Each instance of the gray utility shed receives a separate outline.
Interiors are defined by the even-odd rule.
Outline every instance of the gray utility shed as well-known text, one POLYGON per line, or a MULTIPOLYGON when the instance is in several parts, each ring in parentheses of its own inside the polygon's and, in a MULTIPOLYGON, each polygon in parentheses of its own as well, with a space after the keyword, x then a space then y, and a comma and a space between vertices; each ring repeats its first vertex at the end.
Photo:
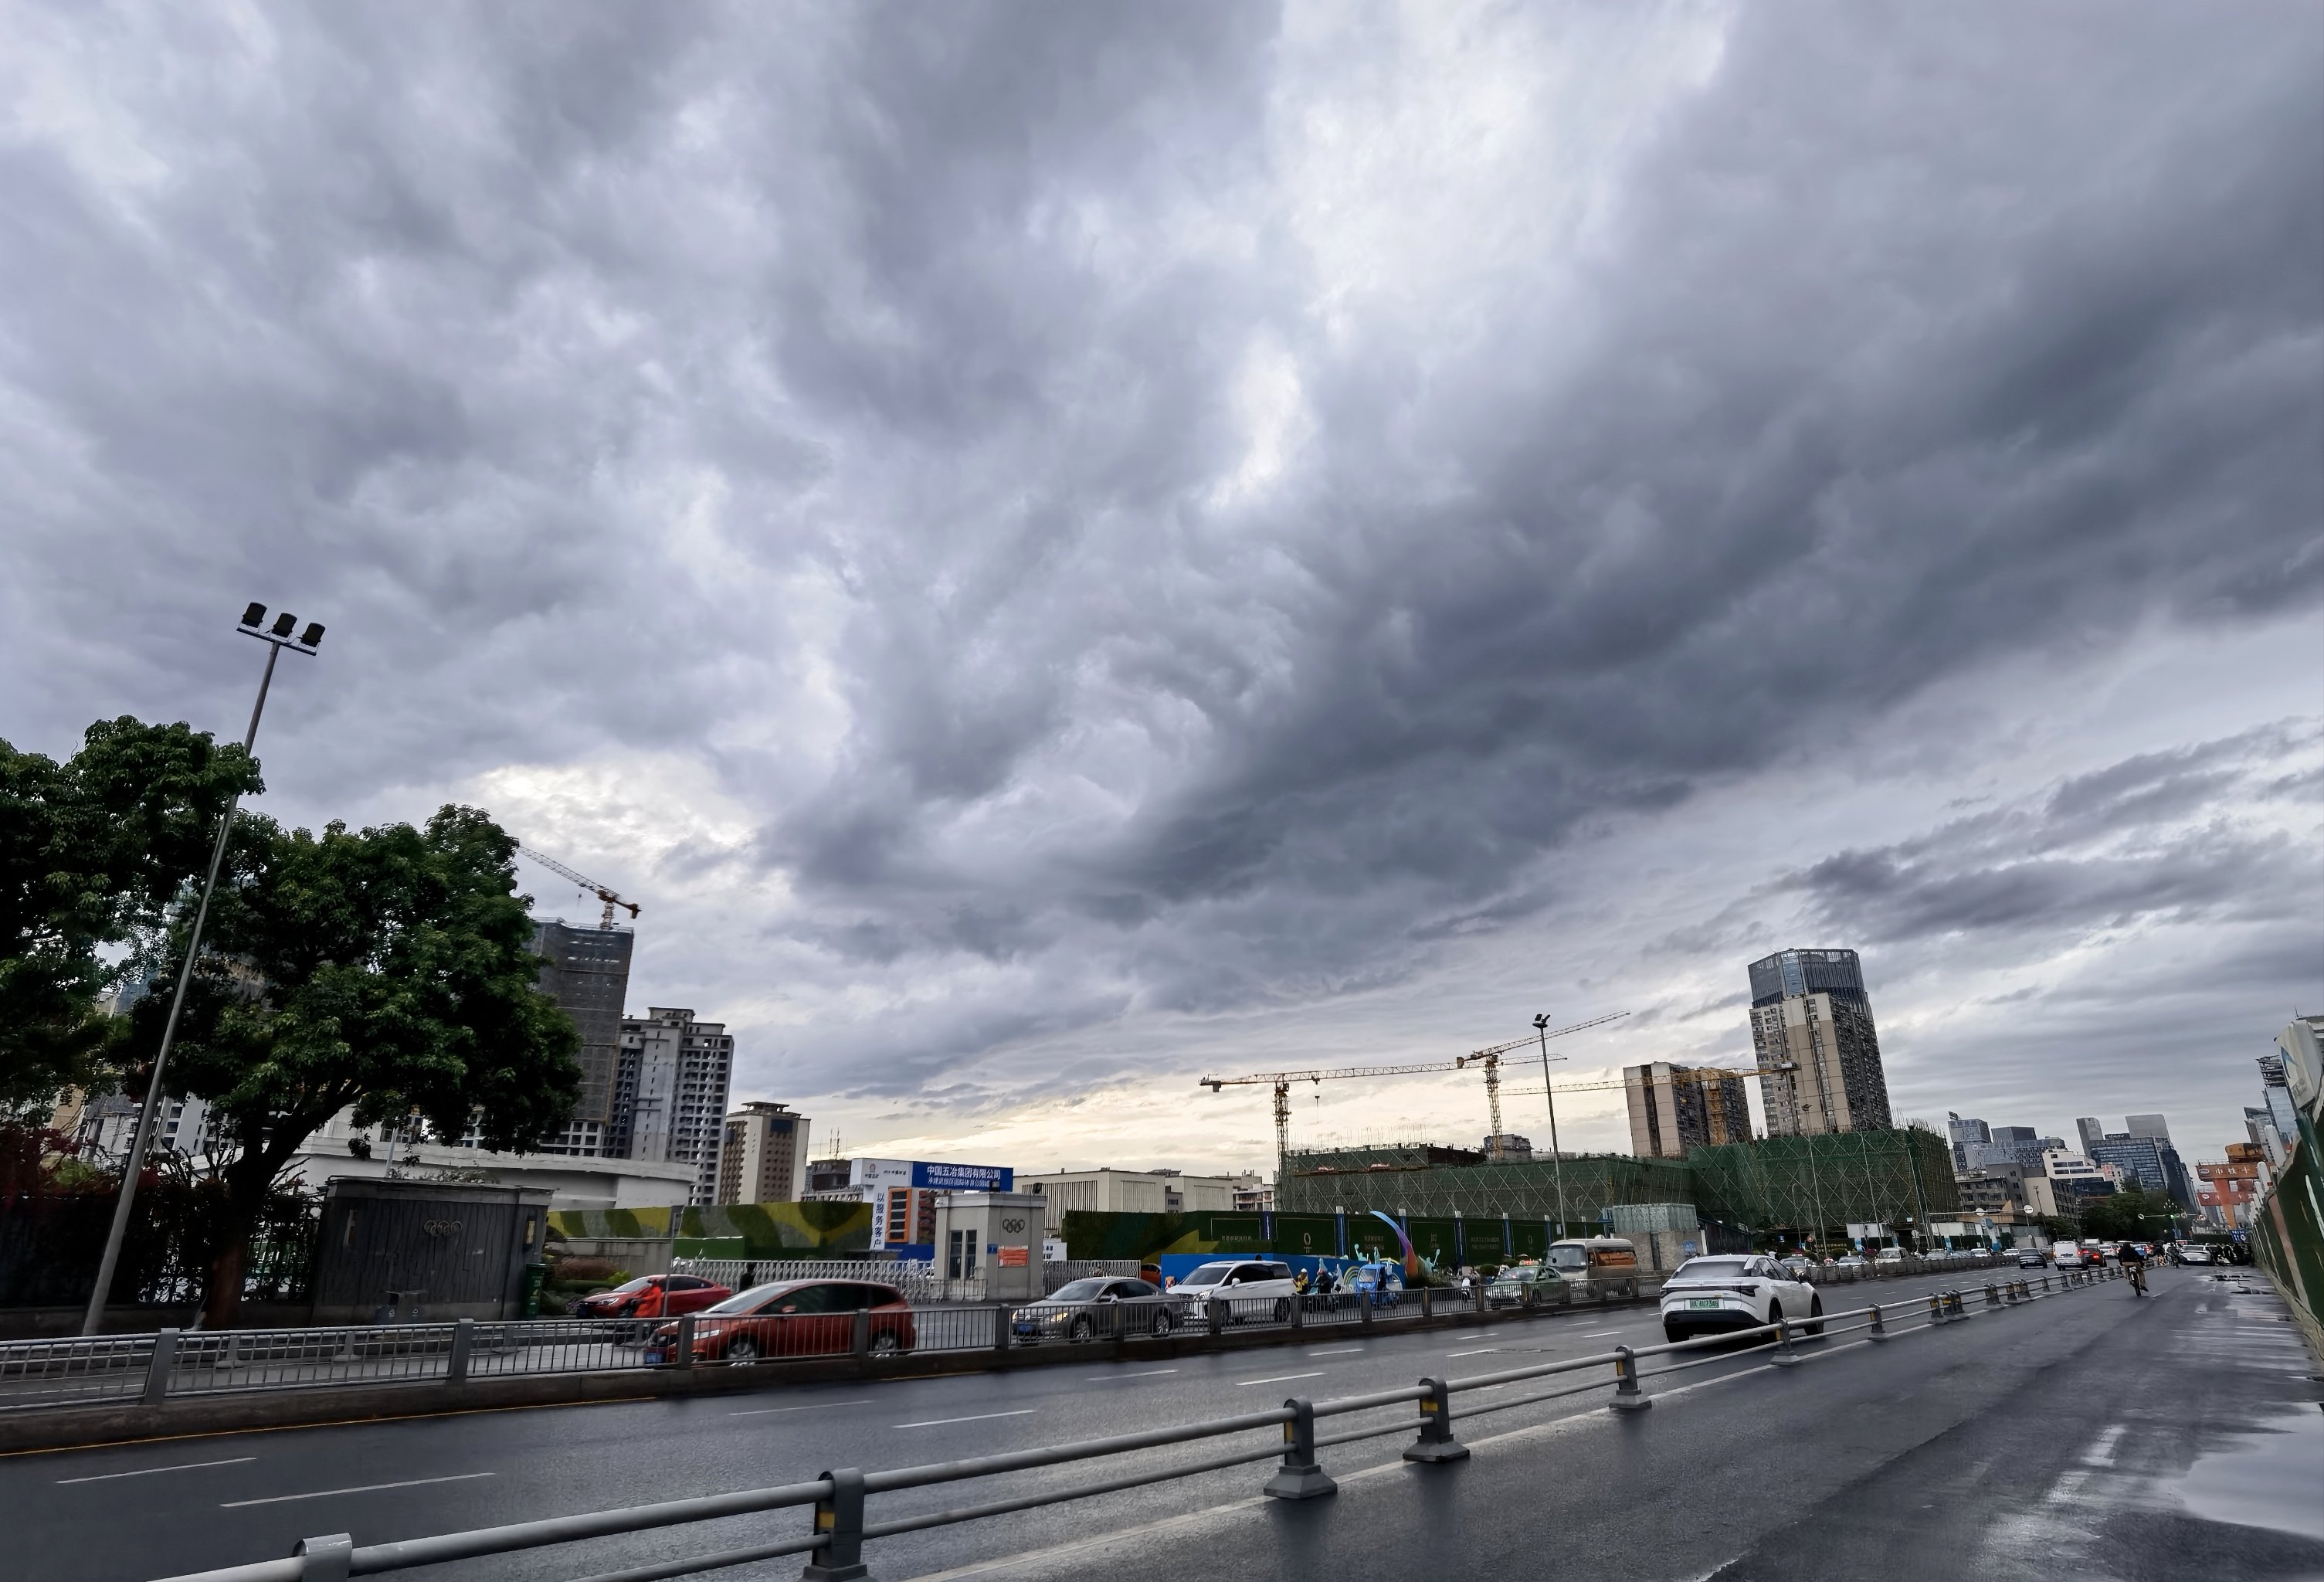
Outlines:
POLYGON ((492 1185, 336 1178, 328 1181, 313 1282, 314 1322, 320 1324, 366 1323, 382 1319, 512 1318, 521 1315, 525 1267, 543 1256, 549 1189, 492 1185))

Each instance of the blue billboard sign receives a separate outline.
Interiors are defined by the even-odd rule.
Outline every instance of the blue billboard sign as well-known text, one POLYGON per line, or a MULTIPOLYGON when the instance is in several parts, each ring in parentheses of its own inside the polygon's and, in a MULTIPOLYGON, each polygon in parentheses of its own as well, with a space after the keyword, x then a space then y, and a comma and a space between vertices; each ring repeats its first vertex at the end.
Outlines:
POLYGON ((944 1190, 983 1191, 1009 1191, 1013 1189, 1013 1168, 916 1161, 912 1165, 912 1185, 917 1188, 944 1190))

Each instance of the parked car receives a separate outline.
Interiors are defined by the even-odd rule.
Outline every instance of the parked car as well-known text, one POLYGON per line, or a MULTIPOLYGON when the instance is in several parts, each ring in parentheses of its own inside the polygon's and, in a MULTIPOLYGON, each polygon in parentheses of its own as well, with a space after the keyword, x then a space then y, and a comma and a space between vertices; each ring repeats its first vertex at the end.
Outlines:
MULTIPOLYGON (((1697 1257, 1682 1263, 1663 1286, 1659 1310, 1666 1339, 1674 1343, 1702 1335, 1749 1328, 1775 1322, 1778 1317, 1798 1319, 1820 1319, 1822 1310, 1819 1294, 1775 1259, 1761 1254, 1697 1257)), ((1807 1334, 1821 1335, 1821 1322, 1809 1324, 1807 1334)))
POLYGON ((1270 1318, 1276 1322, 1288 1322, 1297 1289, 1288 1263, 1231 1259, 1207 1263, 1188 1272, 1170 1292, 1179 1306, 1181 1321, 1206 1319, 1207 1303, 1214 1298, 1229 1302, 1229 1322, 1251 1322, 1270 1318), (1253 1304, 1266 1299, 1272 1305, 1260 1309, 1253 1304))
POLYGON ((1838 1259, 1834 1267, 1840 1270, 1845 1270, 1860 1277, 1871 1271, 1872 1265, 1870 1262, 1859 1254, 1849 1254, 1838 1259))
POLYGON ((645 1318, 672 1317, 706 1309, 733 1295, 730 1288, 704 1279, 678 1274, 640 1276, 611 1290, 576 1300, 568 1309, 574 1317, 599 1318, 645 1318))
POLYGON ((2015 1265, 2022 1269, 2043 1269, 2047 1267, 2047 1259, 2043 1252, 2037 1249, 2026 1248, 2018 1250, 2015 1254, 2015 1265))
POLYGON ((1873 1263, 1876 1272, 1900 1272, 1906 1261, 1907 1255, 1904 1248, 1895 1246, 1879 1248, 1875 1253, 1873 1263))
POLYGON ((1044 1341, 1085 1342, 1100 1337, 1167 1335, 1179 1323, 1178 1303, 1153 1285, 1140 1279, 1093 1277, 1073 1281, 1038 1302, 1016 1309, 1011 1316, 1011 1331, 1017 1345, 1030 1345, 1044 1341))
MULTIPOLYGON (((750 1363, 763 1358, 848 1355, 853 1349, 855 1313, 869 1311, 869 1349, 873 1355, 891 1355, 914 1349, 916 1336, 912 1309, 899 1291, 885 1285, 844 1281, 794 1280, 757 1286, 707 1308, 696 1318, 694 1346, 696 1360, 750 1363)), ((678 1325, 667 1324, 653 1331, 646 1358, 649 1363, 669 1362, 677 1346, 678 1325)))
POLYGON ((1806 1280, 1812 1266, 1812 1261, 1803 1254, 1794 1253, 1778 1260, 1784 1270, 1793 1279, 1806 1280))
POLYGON ((1635 1246, 1626 1239, 1607 1236, 1558 1240, 1548 1248, 1547 1263, 1566 1280, 1590 1292, 1603 1285, 1611 1294, 1634 1296, 1637 1293, 1639 1267, 1635 1246))
POLYGON ((1513 1308, 1529 1305, 1558 1305, 1572 1301, 1569 1282, 1556 1270, 1542 1264, 1526 1263, 1502 1268, 1484 1289, 1487 1308, 1513 1308))

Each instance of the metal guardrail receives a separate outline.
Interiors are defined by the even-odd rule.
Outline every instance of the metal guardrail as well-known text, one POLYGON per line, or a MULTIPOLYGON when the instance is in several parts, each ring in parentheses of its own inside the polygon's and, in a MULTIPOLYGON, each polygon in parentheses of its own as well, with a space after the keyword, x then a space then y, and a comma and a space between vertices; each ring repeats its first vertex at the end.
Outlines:
POLYGON ((1715 1351, 1747 1340, 1774 1347, 1766 1361, 1779 1367, 1803 1362, 1795 1340, 1861 1332, 1868 1343, 1956 1323, 2122 1276, 2115 1268, 2043 1276, 1957 1288, 1911 1300, 1769 1324, 1705 1337, 1524 1366, 1460 1379, 1425 1378, 1411 1386, 1327 1401, 1294 1397, 1277 1409, 1081 1441, 890 1470, 831 1469, 807 1482, 364 1546, 346 1533, 303 1539, 290 1557, 164 1578, 164 1582, 327 1582, 779 1509, 813 1506, 808 1532, 778 1541, 655 1562, 587 1577, 584 1582, 654 1582, 788 1555, 814 1554, 806 1577, 834 1579, 868 1577, 862 1547, 874 1539, 992 1517, 1280 1457, 1261 1492, 1277 1498, 1303 1499, 1332 1494, 1337 1486, 1317 1460, 1323 1449, 1412 1429, 1411 1418, 1319 1435, 1318 1423, 1416 1404, 1417 1433, 1402 1457, 1418 1463, 1450 1463, 1470 1456, 1455 1434, 1453 1402, 1459 1396, 1606 1370, 1597 1380, 1514 1394, 1496 1394, 1462 1412, 1462 1420, 1610 1386, 1609 1409, 1633 1412, 1652 1407, 1646 1382, 1723 1360, 1715 1351), (1267 1430, 1279 1431, 1270 1441, 1067 1487, 873 1522, 866 1510, 870 1497, 1267 1430))

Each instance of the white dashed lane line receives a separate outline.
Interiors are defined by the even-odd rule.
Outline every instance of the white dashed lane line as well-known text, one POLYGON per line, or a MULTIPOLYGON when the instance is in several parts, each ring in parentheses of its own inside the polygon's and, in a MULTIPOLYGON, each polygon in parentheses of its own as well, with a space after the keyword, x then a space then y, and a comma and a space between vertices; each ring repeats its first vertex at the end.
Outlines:
POLYGON ((473 1473, 385 1483, 221 1503, 220 1509, 232 1509, 348 1494, 486 1478, 495 1476, 492 1471, 473 1473))
POLYGON ((813 1403, 776 1408, 752 1409, 733 1411, 729 1415, 741 1416, 779 1414, 872 1403, 872 1397, 835 1402, 813 1403))
POLYGON ((1315 1371, 1287 1375, 1279 1375, 1238 1382, 1236 1387, 1240 1388, 1268 1383, 1294 1381, 1324 1376, 1324 1371, 1315 1371))
POLYGON ((1147 1378, 1175 1374, 1180 1370, 1174 1368, 1163 1368, 1130 1373, 1087 1376, 1084 1382, 1110 1382, 1114 1380, 1147 1378))
POLYGON ((59 1485, 81 1484, 178 1471, 248 1463, 258 1459, 254 1455, 214 1460, 81 1476, 55 1480, 59 1485))
POLYGON ((908 1429, 947 1425, 1033 1414, 1038 1409, 1018 1409, 1018 1410, 937 1420, 930 1420, 891 1425, 895 1429, 908 1429))
POLYGON ((1311 1358, 1316 1357, 1356 1353, 1364 1350, 1362 1346, 1347 1346, 1307 1351, 1305 1355, 1311 1358))

